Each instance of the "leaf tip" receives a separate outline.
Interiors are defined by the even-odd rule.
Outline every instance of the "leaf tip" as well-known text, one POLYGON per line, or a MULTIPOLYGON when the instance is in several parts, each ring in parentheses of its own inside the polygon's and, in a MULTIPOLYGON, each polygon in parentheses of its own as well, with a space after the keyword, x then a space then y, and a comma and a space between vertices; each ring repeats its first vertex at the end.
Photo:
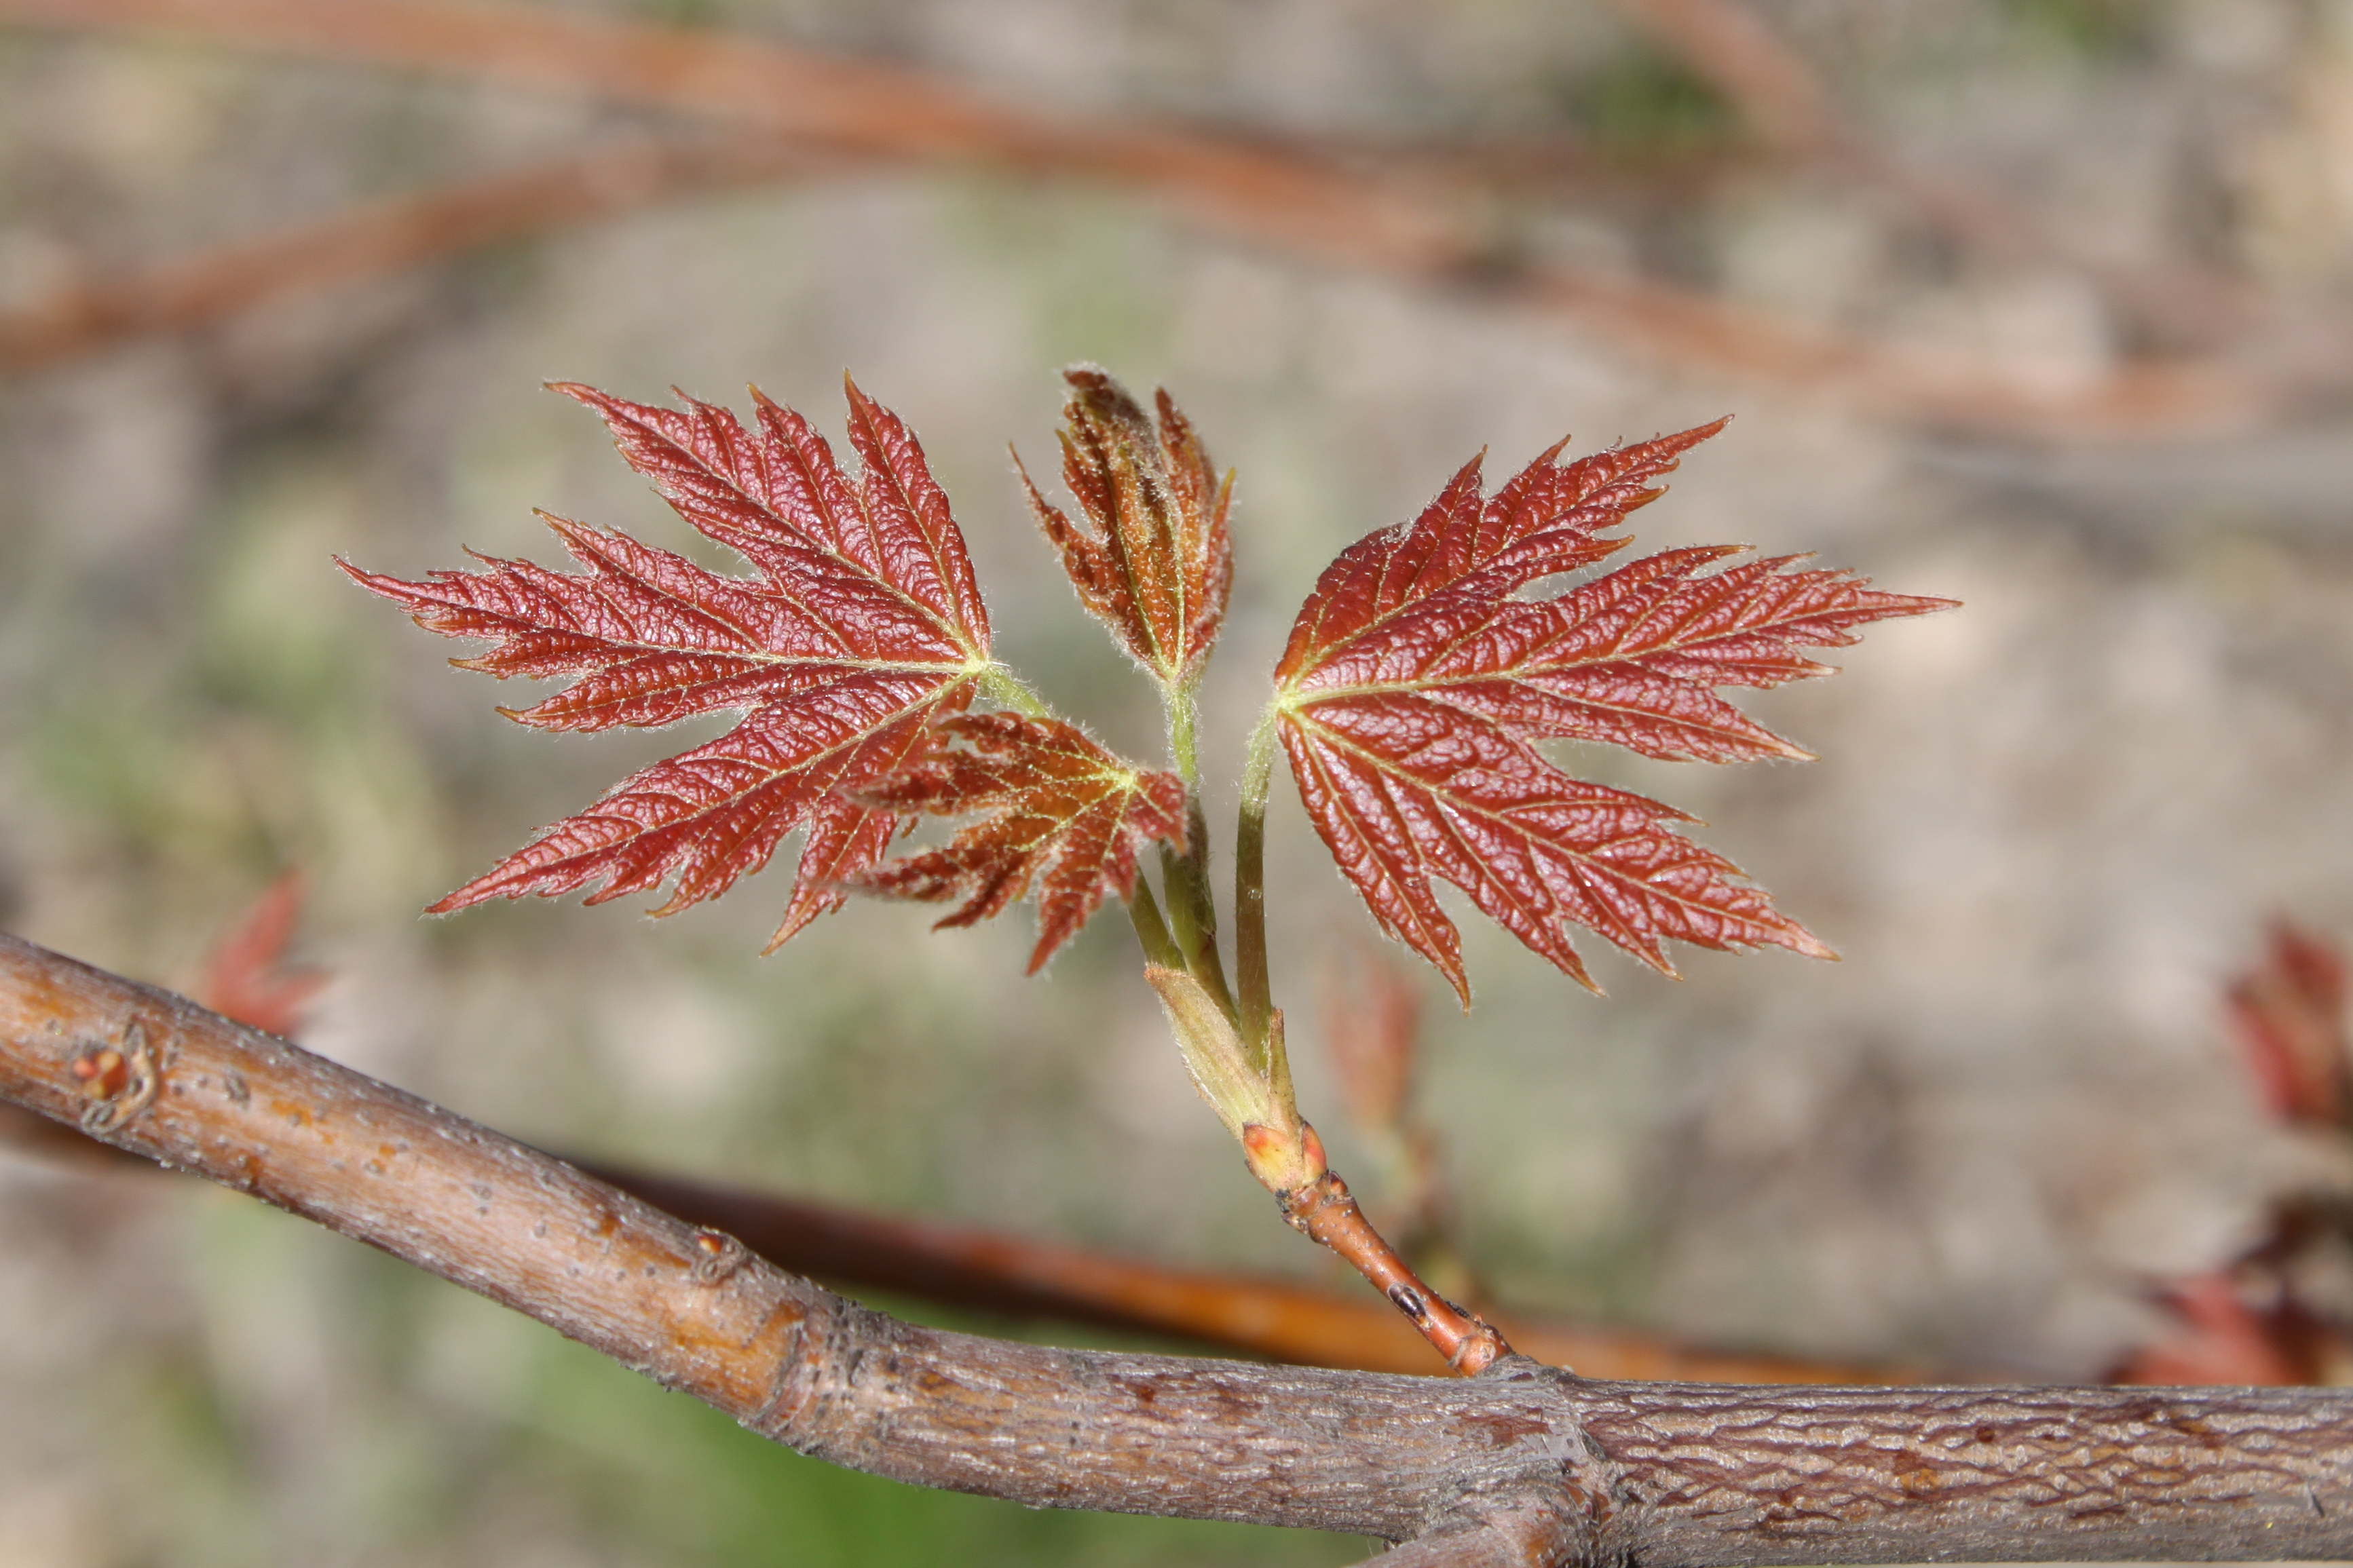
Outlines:
POLYGON ((1801 956, 1830 962, 1841 962, 1841 954, 1806 928, 1793 920, 1778 915, 1777 910, 1773 925, 1776 933, 1764 939, 1801 956))
POLYGON ((584 383, 561 380, 551 380, 542 384, 543 388, 600 411, 607 411, 615 401, 610 395, 595 387, 584 383))
POLYGON ((1454 993, 1463 1014, 1467 1016, 1472 1011, 1472 997, 1466 969, 1458 960, 1453 962, 1441 962, 1432 956, 1431 962, 1437 967, 1454 993))
POLYGON ((357 567, 344 556, 335 555, 331 558, 333 565, 353 583, 368 591, 388 598, 401 597, 399 591, 409 585, 399 580, 357 567))
POLYGON ((760 950, 760 956, 765 957, 776 952, 788 941, 813 921, 823 910, 813 904, 808 907, 788 908, 778 927, 760 950))

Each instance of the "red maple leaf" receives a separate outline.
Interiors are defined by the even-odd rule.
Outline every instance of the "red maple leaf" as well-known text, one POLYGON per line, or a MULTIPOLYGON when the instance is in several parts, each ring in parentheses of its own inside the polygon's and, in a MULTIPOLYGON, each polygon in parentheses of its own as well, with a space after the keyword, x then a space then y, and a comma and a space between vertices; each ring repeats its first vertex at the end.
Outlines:
POLYGON ((1529 586, 1594 563, 1627 542, 1596 536, 1662 492, 1645 486, 1724 421, 1560 465, 1556 445, 1489 498, 1474 457, 1414 522, 1367 536, 1328 567, 1300 614, 1277 671, 1279 731, 1311 820, 1381 926, 1434 963, 1469 1001, 1457 931, 1438 903, 1431 879, 1451 881, 1524 942, 1589 988, 1593 984, 1564 928, 1581 925, 1667 973, 1666 938, 1719 949, 1770 944, 1823 957, 1830 952, 1723 858, 1676 832, 1683 815, 1648 798, 1569 777, 1535 749, 1545 739, 1609 742, 1653 757, 1714 760, 1807 756, 1717 697, 1715 686, 1767 686, 1831 671, 1798 650, 1852 643, 1860 624, 1946 607, 1949 601, 1881 594, 1841 571, 1791 570, 1788 557, 1706 571, 1736 547, 1666 551, 1548 597, 1525 597, 1529 586))
POLYGON ((924 900, 965 900, 939 927, 966 926, 998 913, 1036 888, 1040 931, 1028 967, 1034 973, 1082 927, 1109 894, 1133 895, 1140 850, 1155 839, 1185 844, 1187 802, 1184 782, 1173 773, 1138 769, 1101 746, 1076 727, 1060 721, 999 712, 944 718, 932 730, 947 745, 867 793, 866 801, 889 812, 919 811, 940 816, 986 815, 959 830, 947 845, 869 868, 843 879, 859 891, 924 900))
POLYGON ((509 717, 541 729, 578 731, 662 724, 712 710, 748 710, 726 735, 649 766, 430 908, 444 913, 494 897, 556 895, 597 883, 591 904, 676 880, 662 914, 714 896, 765 863, 788 831, 810 829, 778 942, 839 901, 839 883, 881 855, 902 819, 853 798, 925 751, 930 720, 965 706, 990 665, 988 623, 960 533, 907 426, 849 384, 849 437, 860 471, 851 478, 804 418, 756 394, 756 431, 723 408, 688 399, 684 410, 656 409, 569 384, 556 388, 601 412, 625 457, 696 531, 740 553, 755 574, 727 577, 623 535, 547 518, 583 573, 560 574, 526 562, 482 558, 488 569, 407 582, 343 567, 359 583, 403 605, 427 629, 492 645, 459 666, 503 677, 572 678, 573 685, 509 717))
POLYGON ((1042 498, 1024 468, 1020 474, 1035 517, 1060 555, 1083 605, 1104 623, 1125 651, 1172 691, 1196 683, 1217 636, 1230 590, 1229 479, 1220 481, 1197 434, 1164 390, 1155 395, 1157 426, 1117 383, 1097 368, 1079 366, 1063 373, 1069 386, 1061 443, 1064 479, 1086 521, 1079 525, 1042 498))

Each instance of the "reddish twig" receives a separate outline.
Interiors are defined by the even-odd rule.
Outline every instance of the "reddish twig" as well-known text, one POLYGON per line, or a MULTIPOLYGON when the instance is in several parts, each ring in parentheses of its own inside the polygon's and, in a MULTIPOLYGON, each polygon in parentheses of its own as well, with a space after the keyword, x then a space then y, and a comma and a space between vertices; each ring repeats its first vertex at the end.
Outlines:
POLYGON ((327 217, 105 281, 71 286, 31 306, 0 315, 0 371, 27 371, 52 365, 139 335, 187 331, 212 323, 271 298, 377 276, 572 224, 626 212, 658 199, 757 183, 831 166, 839 162, 771 141, 633 137, 529 168, 360 206, 327 217))
MULTIPOLYGON (((30 305, 0 313, 0 372, 38 371, 140 336, 203 328, 279 296, 389 274, 573 226, 617 217, 659 203, 847 169, 850 162, 786 140, 673 133, 627 137, 530 167, 370 203, 142 269, 68 286, 30 305)), ((1301 162, 1398 168, 1423 183, 1489 184, 1646 203, 1687 198, 1694 186, 1737 170, 1737 160, 1609 161, 1557 142, 1411 144, 1293 137, 1274 143, 1301 162)))
POLYGON ((1137 119, 1059 115, 1000 102, 923 71, 823 57, 771 40, 645 26, 579 14, 391 0, 0 0, 0 23, 153 33, 376 66, 403 67, 580 93, 726 121, 818 151, 934 165, 983 165, 1107 183, 1156 199, 1218 231, 1319 260, 1440 283, 1474 284, 1494 299, 1572 319, 1635 350, 1683 364, 1817 389, 1887 417, 2045 438, 2207 432, 2246 426, 2313 389, 2221 360, 2130 363, 2080 384, 2052 384, 1985 358, 1916 350, 1799 324, 1667 284, 1519 258, 1499 246, 1475 193, 1350 172, 1232 136, 1137 119))
POLYGON ((1316 166, 1232 139, 1135 120, 1058 115, 994 100, 945 78, 913 69, 826 56, 764 37, 657 26, 550 9, 453 4, 439 0, 5 0, 0 21, 85 30, 133 30, 377 67, 402 67, 609 99, 754 128, 815 148, 934 164, 985 164, 1041 174, 1093 176, 1140 189, 1217 226, 1328 257, 1450 267, 1465 259, 1461 216, 1382 186, 1331 178, 1316 166))
POLYGON ((1428 186, 1478 189, 1577 205, 1580 207, 1653 214, 1684 210, 1718 192, 1788 164, 1788 159, 1771 149, 1736 144, 1659 145, 1599 143, 1567 133, 1418 138, 1253 126, 1243 133, 1251 143, 1319 167, 1428 186))
MULTIPOLYGON (((1276 1193, 1286 1220, 1351 1264, 1396 1308, 1457 1372, 1475 1375, 1514 1351, 1502 1331, 1475 1312, 1468 1312, 1423 1282, 1398 1252, 1366 1220, 1345 1182, 1326 1167, 1307 1183, 1276 1193)), ((1310 1128, 1304 1133, 1317 1166, 1323 1164, 1320 1142, 1310 1128)))
MULTIPOLYGON (((1152 963, 1145 975, 1159 994, 1170 1029, 1197 1087, 1242 1147, 1246 1166, 1274 1198, 1285 1221, 1356 1268, 1456 1372, 1472 1375, 1514 1352, 1499 1330, 1430 1288, 1362 1213, 1345 1183, 1331 1169, 1320 1137, 1297 1111, 1282 1013, 1266 1005, 1262 965, 1246 964, 1243 1016, 1264 1018, 1252 1041, 1238 1030, 1220 1001, 1192 975, 1152 963)), ((1252 890, 1263 889, 1261 860, 1248 852, 1237 856, 1238 902, 1247 909, 1252 890)), ((1256 804, 1262 821, 1263 793, 1246 785, 1245 818, 1256 804)))
MULTIPOLYGON (((754 1258, 732 1237, 691 1226, 497 1133, 180 999, 0 936, 0 1098, 307 1215, 531 1315, 801 1451, 888 1477, 1041 1505, 1259 1521, 1410 1539, 1490 1531, 1555 1561, 1877 1563, 1933 1560, 2340 1558, 2353 1552, 2353 1394, 2332 1390, 1757 1390, 1592 1383, 1509 1358, 1476 1379, 1433 1380, 1054 1349, 923 1330, 861 1309, 754 1258), (121 1080, 75 1070, 111 1050, 127 1065, 121 1080)), ((1424 1563, 1478 1563, 1476 1536, 1424 1549, 1424 1563)))

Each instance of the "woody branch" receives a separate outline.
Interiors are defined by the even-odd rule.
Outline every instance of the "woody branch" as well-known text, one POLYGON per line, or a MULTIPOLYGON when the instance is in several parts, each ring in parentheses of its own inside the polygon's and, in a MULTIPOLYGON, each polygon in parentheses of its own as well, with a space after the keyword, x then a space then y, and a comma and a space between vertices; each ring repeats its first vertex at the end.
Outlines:
POLYGON ((943 1332, 893 1321, 753 1258, 732 1237, 691 1226, 486 1128, 166 994, 0 935, 0 1098, 84 1129, 104 1142, 264 1198, 510 1306, 801 1451, 887 1477, 1040 1505, 1253 1521, 1419 1540, 1410 1560, 1436 1563, 1629 1561, 1670 1564, 1980 1560, 2336 1558, 2353 1554, 2353 1394, 2337 1390, 1776 1389, 1590 1382, 1512 1356, 1472 1380, 1423 1379, 1056 1349, 943 1332))

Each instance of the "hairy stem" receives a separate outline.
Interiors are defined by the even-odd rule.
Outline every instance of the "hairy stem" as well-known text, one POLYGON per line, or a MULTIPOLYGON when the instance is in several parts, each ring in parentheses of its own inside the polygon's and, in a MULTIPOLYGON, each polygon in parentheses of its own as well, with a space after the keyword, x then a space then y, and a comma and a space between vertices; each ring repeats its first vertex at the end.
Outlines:
POLYGON ((1264 906, 1265 813, 1277 741, 1275 711, 1271 707, 1250 736, 1242 779, 1235 851, 1235 931, 1239 1026, 1245 1048, 1263 1061, 1269 1024, 1272 1011, 1264 906))
POLYGON ((1127 901, 1131 922, 1149 963, 1166 967, 1180 969, 1185 967, 1183 955, 1172 937, 1149 885, 1139 869, 1133 892, 1127 901))
POLYGON ((1170 751, 1176 770, 1184 781, 1189 792, 1198 794, 1199 784, 1198 752, 1198 704, 1195 689, 1189 685, 1166 689, 1170 751))
POLYGON ((979 674, 978 680, 982 692, 992 700, 1032 718, 1044 719, 1052 717, 1052 710, 1040 696, 1008 666, 992 660, 979 674))
POLYGON ((1176 943, 1186 958, 1185 967, 1201 982, 1229 1019, 1238 1016, 1219 947, 1215 908, 1208 874, 1209 841, 1206 819, 1197 792, 1188 798, 1188 845, 1181 856, 1165 843, 1159 847, 1164 884, 1168 898, 1168 921, 1176 943))
POLYGON ((1218 945, 1216 909, 1209 889, 1210 841, 1201 805, 1198 754, 1198 703, 1192 685, 1167 685, 1163 689, 1171 758, 1187 793, 1187 844, 1181 855, 1163 842, 1159 856, 1168 904, 1168 921, 1177 948, 1184 956, 1183 967, 1201 981, 1230 1020, 1237 1015, 1218 945))

